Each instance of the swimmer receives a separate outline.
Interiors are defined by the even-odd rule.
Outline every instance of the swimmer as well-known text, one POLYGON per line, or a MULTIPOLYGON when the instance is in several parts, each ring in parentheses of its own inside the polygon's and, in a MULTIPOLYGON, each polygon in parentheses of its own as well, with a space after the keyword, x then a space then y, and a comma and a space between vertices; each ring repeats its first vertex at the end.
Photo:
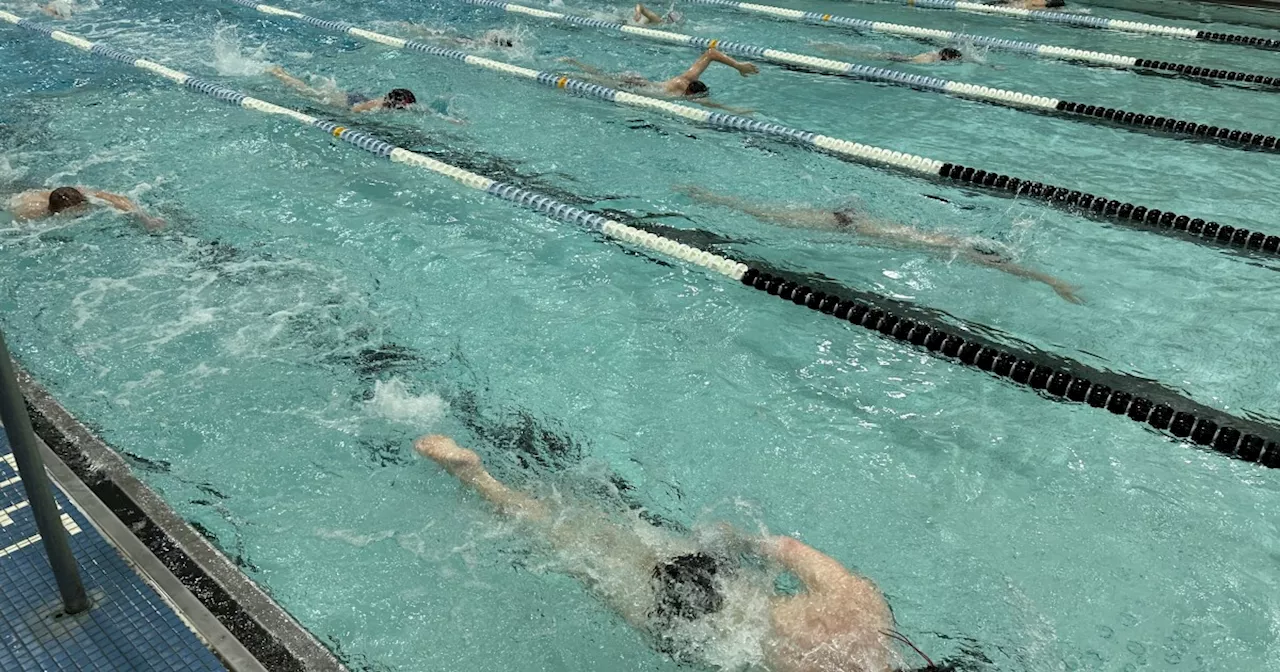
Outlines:
POLYGON ((37 220, 55 216, 79 217, 87 214, 92 206, 99 205, 94 201, 100 201, 121 212, 137 218, 149 232, 160 231, 165 225, 164 220, 147 215, 136 203, 124 196, 106 191, 92 190, 82 187, 63 186, 50 190, 30 190, 11 196, 6 209, 18 220, 37 220))
POLYGON ((631 20, 634 25, 648 25, 677 24, 683 20, 683 16, 678 12, 670 11, 665 15, 660 15, 646 7, 644 4, 636 4, 631 20))
POLYGON ((384 109, 403 110, 407 109, 416 102, 416 98, 410 90, 401 88, 394 89, 383 96, 374 98, 357 93, 336 91, 328 92, 316 89, 286 72, 282 67, 277 65, 267 71, 285 84, 306 96, 328 105, 346 108, 353 112, 360 113, 384 109))
POLYGON ((597 83, 638 91, 650 95, 672 98, 682 97, 702 106, 728 110, 740 114, 750 113, 746 110, 738 110, 709 100, 709 87, 699 79, 712 62, 726 65, 738 71, 741 76, 746 77, 759 73, 758 67, 751 63, 736 61, 716 49, 707 49, 684 73, 661 82, 654 82, 641 75, 633 73, 610 74, 572 59, 560 60, 579 69, 597 83))
MULTIPOLYGON (((893 616, 881 592, 870 580, 852 573, 834 559, 788 536, 751 537, 721 525, 721 543, 671 535, 664 539, 660 528, 638 529, 613 519, 603 511, 575 511, 512 489, 488 474, 476 452, 462 448, 448 437, 433 434, 416 440, 415 449, 489 502, 501 514, 521 521, 542 535, 558 551, 575 561, 567 570, 582 579, 631 625, 650 637, 655 647, 686 661, 730 637, 742 642, 751 630, 753 647, 767 672, 891 672, 904 667, 896 644, 913 645, 895 630, 893 616), (805 587, 798 595, 778 595, 772 583, 781 570, 791 571, 805 587), (768 570, 755 569, 763 560, 768 570)), ((955 668, 935 665, 925 657, 931 671, 942 672, 955 668)))
POLYGON ((996 5, 1024 9, 1060 8, 1065 7, 1065 0, 997 0, 994 2, 988 2, 983 4, 996 5))
POLYGON ((713 193, 697 187, 686 186, 675 189, 699 202, 735 209, 762 221, 788 227, 831 231, 850 234, 861 240, 893 247, 921 249, 946 256, 955 256, 975 264, 1048 285, 1063 299, 1074 304, 1084 303, 1075 293, 1076 288, 1053 276, 1017 265, 998 251, 998 245, 992 241, 985 241, 923 231, 904 225, 876 220, 853 208, 832 209, 759 205, 728 196, 713 193))
POLYGON ((516 49, 520 44, 518 37, 512 31, 498 30, 490 30, 483 33, 477 38, 459 35, 449 30, 444 30, 407 22, 400 22, 396 24, 403 30, 416 36, 439 44, 468 49, 516 49))
POLYGON ((872 49, 860 49, 837 43, 816 42, 811 45, 828 55, 837 56, 848 56, 880 59, 897 62, 904 62, 920 64, 929 64, 943 62, 960 62, 964 60, 964 54, 958 49, 951 47, 946 47, 914 55, 880 51, 872 49))
POLYGON ((66 0, 53 0, 40 8, 44 13, 56 19, 65 20, 71 19, 73 14, 77 9, 72 1, 66 0))

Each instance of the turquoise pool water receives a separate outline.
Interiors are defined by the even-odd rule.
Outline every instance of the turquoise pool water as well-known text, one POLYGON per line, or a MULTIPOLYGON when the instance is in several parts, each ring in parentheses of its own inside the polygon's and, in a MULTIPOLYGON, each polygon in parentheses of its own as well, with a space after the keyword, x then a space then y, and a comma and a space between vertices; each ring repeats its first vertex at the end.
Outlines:
MULTIPOLYGON (((699 526, 723 519, 799 536, 876 580, 892 601, 901 629, 932 655, 982 670, 1280 670, 1276 516, 1280 479, 1270 470, 1200 452, 1088 407, 1060 404, 680 266, 658 262, 448 182, 380 160, 293 124, 236 109, 17 29, 0 27, 0 170, 11 188, 76 182, 133 194, 172 224, 157 237, 109 214, 32 226, 0 219, 0 319, 15 353, 67 406, 128 455, 142 476, 352 667, 373 670, 676 670, 521 536, 410 449, 423 431, 453 434, 514 483, 575 488, 644 508, 674 525, 699 526)), ((401 85, 470 122, 460 127, 432 115, 333 116, 395 142, 561 198, 730 239, 728 250, 929 306, 1089 365, 1158 380, 1212 407, 1264 419, 1277 416, 1273 347, 1277 264, 901 175, 560 92, 455 63, 365 44, 219 2, 106 2, 67 21, 66 29, 282 104, 318 109, 260 73, 268 61, 372 93, 401 85), (835 207, 854 202, 882 218, 1005 243, 1021 261, 1078 285, 1085 305, 1069 305, 1043 286, 919 252, 863 246, 834 234, 776 228, 726 210, 694 204, 671 188, 683 183, 769 202, 835 207)), ((712 69, 707 78, 719 99, 773 120, 847 139, 985 167, 1275 233, 1274 156, 1155 137, 901 89, 762 67, 756 79, 712 69)), ((981 64, 913 68, 961 80, 1270 133, 1280 131, 1273 94, 993 53, 981 64)), ((612 69, 676 75, 695 52, 444 3, 277 2, 320 17, 362 23, 416 21, 470 33, 516 26, 526 45, 510 61, 549 70, 565 55, 612 69)), ((1264 73, 1280 72, 1280 53, 858 3, 787 3, 797 7, 1264 73)), ((808 52, 816 40, 910 52, 917 44, 688 6, 683 31, 808 52)), ((604 12, 602 3, 575 2, 563 9, 604 12)))

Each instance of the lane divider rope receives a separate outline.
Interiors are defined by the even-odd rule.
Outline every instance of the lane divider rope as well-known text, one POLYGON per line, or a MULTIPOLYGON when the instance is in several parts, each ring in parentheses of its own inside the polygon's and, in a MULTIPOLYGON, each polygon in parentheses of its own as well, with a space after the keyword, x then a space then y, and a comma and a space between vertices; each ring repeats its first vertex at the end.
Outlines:
MULTIPOLYGON (((533 192, 446 164, 393 145, 371 135, 268 102, 164 66, 0 10, 0 19, 104 58, 131 65, 218 100, 263 113, 291 118, 375 155, 432 172, 558 220, 586 226, 604 235, 705 268, 766 294, 913 345, 947 361, 973 367, 1039 392, 1051 399, 1084 403, 1123 415, 1189 443, 1211 447, 1223 455, 1280 469, 1280 433, 1254 422, 1213 411, 1198 414, 1180 408, 1178 401, 1162 403, 1069 373, 1066 368, 1043 365, 945 329, 935 328, 857 300, 851 300, 790 282, 728 258, 596 215, 533 192)), ((348 25, 335 22, 324 22, 332 26, 348 25)), ((1199 405, 1189 404, 1184 408, 1199 409, 1199 405)), ((270 14, 292 16, 278 11, 270 14)))
POLYGON ((1186 137, 1209 139, 1225 145, 1279 151, 1280 140, 1275 137, 1160 116, 1024 93, 876 67, 782 51, 737 42, 700 37, 553 12, 495 0, 460 0, 466 3, 570 24, 603 29, 653 40, 701 49, 713 47, 731 55, 764 60, 805 70, 882 82, 1018 109, 1045 112, 1070 119, 1111 122, 1116 125, 1186 137))
POLYGON ((1140 75, 1142 69, 1161 71, 1196 80, 1222 80, 1274 87, 1280 86, 1280 78, 1213 68, 1085 50, 906 25, 858 19, 815 12, 808 12, 781 7, 728 0, 686 0, 690 3, 729 8, 776 18, 828 26, 836 26, 862 31, 888 34, 942 43, 968 43, 993 49, 1052 58, 1072 62, 1081 62, 1123 69, 1135 69, 1140 75))
POLYGON ((1280 49, 1280 40, 1268 38, 1207 31, 1181 27, 1038 9, 1027 9, 959 0, 905 0, 908 6, 924 9, 943 9, 1013 18, 1040 20, 1060 24, 1137 33, 1234 44, 1272 50, 1280 49))
POLYGON ((356 129, 271 103, 126 53, 0 10, 0 19, 47 36, 85 51, 148 71, 178 84, 243 108, 290 118, 308 126, 316 127, 341 140, 378 156, 446 176, 465 185, 565 222, 581 225, 615 239, 701 267, 736 280, 741 278, 748 267, 728 258, 684 245, 529 191, 451 165, 391 144, 356 129))
POLYGON ((1026 197, 1075 213, 1120 223, 1202 244, 1240 247, 1280 256, 1280 237, 1192 217, 1003 174, 858 143, 803 130, 644 96, 578 80, 559 74, 527 68, 432 45, 373 32, 346 23, 321 19, 248 0, 227 0, 271 16, 291 18, 323 29, 347 34, 398 48, 449 59, 494 71, 518 76, 570 93, 628 106, 657 111, 722 129, 755 133, 816 149, 856 162, 890 167, 912 175, 942 178, 1006 195, 1026 197))

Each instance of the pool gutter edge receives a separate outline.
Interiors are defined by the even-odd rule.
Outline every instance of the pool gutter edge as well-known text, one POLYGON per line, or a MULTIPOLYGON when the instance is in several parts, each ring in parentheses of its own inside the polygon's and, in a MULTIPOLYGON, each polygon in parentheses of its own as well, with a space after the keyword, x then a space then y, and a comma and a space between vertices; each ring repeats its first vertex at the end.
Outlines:
POLYGON ((139 571, 169 599, 229 668, 237 672, 291 670, 347 672, 339 660, 235 565, 167 505, 161 497, 134 476, 123 458, 66 410, 34 378, 15 362, 19 385, 26 399, 35 431, 50 454, 46 455, 49 471, 93 521, 139 571))

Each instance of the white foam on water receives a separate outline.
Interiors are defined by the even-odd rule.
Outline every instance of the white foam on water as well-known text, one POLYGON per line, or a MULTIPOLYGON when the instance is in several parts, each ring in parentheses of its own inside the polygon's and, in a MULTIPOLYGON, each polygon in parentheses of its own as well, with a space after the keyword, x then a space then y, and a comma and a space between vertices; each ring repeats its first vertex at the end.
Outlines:
POLYGON ((213 54, 213 60, 210 64, 219 74, 227 76, 258 76, 263 74, 273 65, 268 59, 266 44, 248 50, 243 46, 237 32, 236 25, 220 24, 215 28, 211 43, 213 54))
POLYGON ((396 377, 388 381, 376 381, 373 398, 365 403, 366 412, 371 415, 414 427, 418 430, 426 430, 440 421, 447 409, 447 404, 440 396, 433 393, 413 394, 405 383, 396 377))
POLYGON ((45 186, 54 187, 66 185, 68 180, 63 179, 77 176, 86 170, 95 166, 120 162, 135 162, 141 158, 141 153, 137 151, 119 148, 112 150, 96 152, 82 159, 68 163, 63 170, 52 174, 45 181, 45 186))
POLYGON ((397 533, 391 529, 367 534, 362 534, 353 530, 340 529, 328 530, 321 528, 316 530, 316 535, 324 539, 340 541, 357 548, 362 548, 374 543, 395 537, 397 533))
POLYGON ((28 168, 21 166, 12 166, 9 155, 0 155, 0 184, 11 184, 23 178, 28 173, 28 168))
POLYGON ((979 46, 967 41, 955 46, 963 55, 965 61, 981 64, 986 64, 988 60, 989 47, 979 46))

